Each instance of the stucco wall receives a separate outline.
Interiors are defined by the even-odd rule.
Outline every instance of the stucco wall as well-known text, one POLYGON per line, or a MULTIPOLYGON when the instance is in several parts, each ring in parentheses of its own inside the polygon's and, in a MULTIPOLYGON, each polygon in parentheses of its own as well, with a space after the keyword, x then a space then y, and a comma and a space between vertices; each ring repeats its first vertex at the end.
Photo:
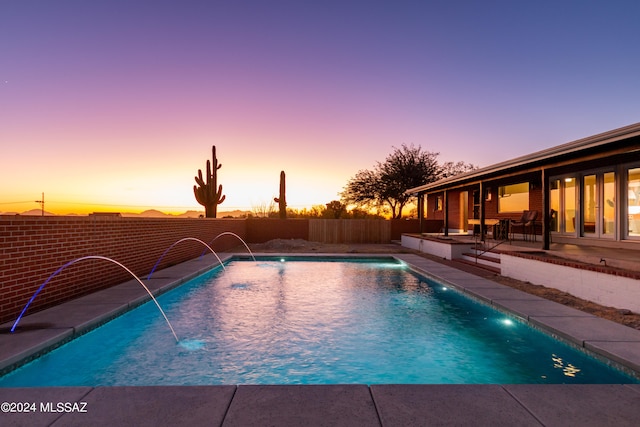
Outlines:
POLYGON ((504 276, 565 291, 575 296, 607 306, 630 310, 640 314, 640 280, 620 275, 606 274, 602 272, 581 268, 573 268, 569 265, 555 264, 501 253, 501 274, 504 276))

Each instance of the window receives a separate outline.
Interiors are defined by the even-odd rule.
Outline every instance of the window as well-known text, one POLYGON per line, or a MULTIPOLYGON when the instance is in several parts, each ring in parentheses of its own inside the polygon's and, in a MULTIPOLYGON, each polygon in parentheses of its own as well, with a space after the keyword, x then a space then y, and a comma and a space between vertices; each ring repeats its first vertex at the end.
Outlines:
POLYGON ((492 200, 492 196, 491 187, 489 187, 485 189, 485 201, 490 202, 492 200))
POLYGON ((603 197, 603 201, 602 205, 603 209, 602 214, 602 224, 603 229, 601 231, 602 235, 613 237, 615 233, 616 217, 616 207, 615 209, 616 201, 616 181, 614 172, 607 172, 602 175, 603 197))
POLYGON ((568 177, 563 180, 564 188, 564 204, 563 213, 564 231, 568 233, 574 233, 576 230, 576 177, 568 177))
POLYGON ((640 235, 640 168, 628 169, 627 188, 626 194, 628 210, 627 214, 628 218, 628 235, 636 237, 640 235))
POLYGON ((528 181, 523 183, 513 184, 498 187, 498 213, 511 212, 520 212, 525 210, 529 210, 529 185, 528 181))
POLYGON ((439 196, 441 195, 437 196, 436 195, 435 211, 442 211, 443 209, 443 196, 439 196))
POLYGON ((582 218, 583 234, 592 234, 596 233, 598 206, 598 202, 599 198, 597 184, 597 176, 594 174, 583 176, 582 183, 582 218))

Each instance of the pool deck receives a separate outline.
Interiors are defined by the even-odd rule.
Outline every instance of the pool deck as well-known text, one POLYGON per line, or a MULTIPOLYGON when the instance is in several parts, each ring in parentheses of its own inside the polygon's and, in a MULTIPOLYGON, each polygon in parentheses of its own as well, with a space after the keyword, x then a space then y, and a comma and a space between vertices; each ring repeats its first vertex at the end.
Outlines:
MULTIPOLYGON (((640 384, 566 385, 491 384, 483 385, 259 385, 191 386, 0 388, 0 402, 33 403, 35 411, 18 413, 0 411, 0 426, 109 425, 276 426, 397 426, 446 425, 567 426, 640 425, 640 384)), ((420 274, 438 279, 470 295, 516 315, 536 326, 617 362, 640 373, 640 331, 504 286, 490 280, 411 254, 388 254, 403 261, 420 274)), ((95 327, 148 300, 149 296, 136 280, 131 281, 25 317, 21 321, 15 334, 7 334, 13 322, 0 325, 0 371, 39 354, 95 327)), ((144 284, 154 292, 160 293, 179 285, 216 265, 217 261, 212 255, 160 270, 144 284)), ((358 254, 350 256, 386 256, 382 254, 358 254)), ((310 254, 310 256, 326 256, 330 254, 310 254)))

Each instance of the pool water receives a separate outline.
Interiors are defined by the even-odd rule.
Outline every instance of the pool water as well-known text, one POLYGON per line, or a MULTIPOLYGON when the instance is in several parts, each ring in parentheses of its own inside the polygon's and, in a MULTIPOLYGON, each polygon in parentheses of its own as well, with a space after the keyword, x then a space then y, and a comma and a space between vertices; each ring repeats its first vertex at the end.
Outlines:
POLYGON ((256 261, 231 261, 224 270, 218 268, 157 298, 180 339, 178 344, 155 305, 151 301, 0 378, 2 387, 35 386, 195 385, 224 384, 359 384, 404 383, 630 383, 636 380, 590 356, 484 304, 473 300, 452 289, 417 275, 395 260, 285 260, 267 258, 256 261))

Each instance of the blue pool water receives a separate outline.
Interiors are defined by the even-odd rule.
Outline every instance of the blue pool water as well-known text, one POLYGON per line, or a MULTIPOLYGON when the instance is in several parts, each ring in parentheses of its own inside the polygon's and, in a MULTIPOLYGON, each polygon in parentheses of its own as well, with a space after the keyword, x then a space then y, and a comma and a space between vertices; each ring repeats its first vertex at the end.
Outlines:
POLYGON ((155 305, 148 303, 0 378, 2 387, 35 386, 191 385, 208 384, 466 383, 628 383, 637 381, 578 350, 534 329, 519 321, 442 285, 412 273, 401 263, 392 260, 300 261, 263 259, 256 262, 232 261, 223 272, 219 268, 157 298, 180 339, 178 344, 155 305))

